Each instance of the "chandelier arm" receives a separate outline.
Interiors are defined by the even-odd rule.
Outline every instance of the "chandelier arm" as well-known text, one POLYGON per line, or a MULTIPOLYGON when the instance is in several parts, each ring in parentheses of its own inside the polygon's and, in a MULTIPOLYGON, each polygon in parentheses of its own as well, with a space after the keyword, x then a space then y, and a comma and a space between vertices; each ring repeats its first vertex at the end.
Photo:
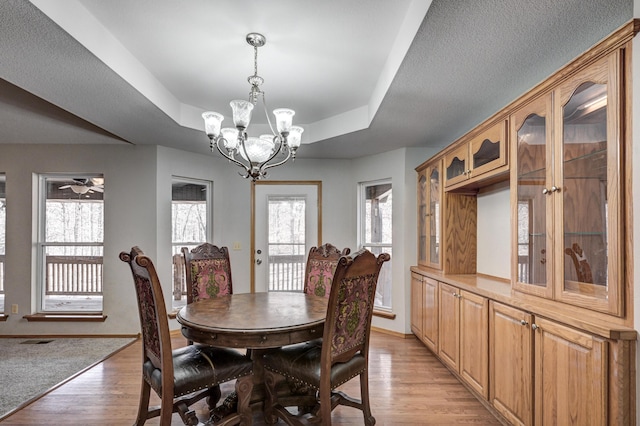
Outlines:
POLYGON ((222 155, 230 161, 243 168, 247 174, 248 175, 244 177, 248 177, 250 170, 246 165, 233 157, 226 153, 221 149, 219 145, 220 141, 224 141, 225 139, 221 137, 220 137, 218 138, 217 138, 214 144, 217 149, 221 155, 222 155))
POLYGON ((282 165, 287 162, 290 158, 291 156, 291 152, 287 150, 287 154, 286 158, 279 162, 271 164, 263 163, 263 165, 260 169, 260 170, 265 171, 270 168, 275 167, 282 165))

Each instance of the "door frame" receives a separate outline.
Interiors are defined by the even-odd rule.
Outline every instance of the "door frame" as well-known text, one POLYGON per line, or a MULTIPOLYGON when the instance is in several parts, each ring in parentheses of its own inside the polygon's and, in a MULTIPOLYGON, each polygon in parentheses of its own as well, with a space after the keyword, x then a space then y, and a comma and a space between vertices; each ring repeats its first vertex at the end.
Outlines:
POLYGON ((256 185, 276 185, 283 186, 287 185, 291 186, 295 185, 316 186, 318 199, 317 202, 318 228, 318 245, 322 245, 322 181, 318 180, 310 180, 308 181, 252 181, 251 188, 251 237, 250 248, 251 252, 250 257, 251 266, 250 277, 250 292, 255 294, 255 260, 255 220, 256 218, 255 213, 256 209, 255 190, 256 185))

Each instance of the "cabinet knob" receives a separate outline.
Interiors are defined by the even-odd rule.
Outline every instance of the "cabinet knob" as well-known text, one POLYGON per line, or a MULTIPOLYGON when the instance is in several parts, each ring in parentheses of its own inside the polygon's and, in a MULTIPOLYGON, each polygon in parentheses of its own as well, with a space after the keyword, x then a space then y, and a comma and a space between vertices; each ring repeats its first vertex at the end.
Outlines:
POLYGON ((528 322, 524 320, 521 320, 520 323, 522 326, 527 326, 528 324, 528 322))
POLYGON ((560 190, 560 188, 555 186, 552 186, 551 188, 551 192, 559 192, 560 190))
POLYGON ((542 193, 545 195, 549 194, 550 192, 547 188, 543 188, 542 193))
POLYGON ((532 330, 538 330, 540 327, 536 324, 535 323, 531 325, 532 330))

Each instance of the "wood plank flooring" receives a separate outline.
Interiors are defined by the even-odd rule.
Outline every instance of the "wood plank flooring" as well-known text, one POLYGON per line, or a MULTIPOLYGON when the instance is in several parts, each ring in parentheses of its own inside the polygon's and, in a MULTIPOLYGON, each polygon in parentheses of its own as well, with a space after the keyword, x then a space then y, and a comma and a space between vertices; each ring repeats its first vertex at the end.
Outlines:
MULTIPOLYGON (((370 397, 377 426, 420 425, 501 425, 440 362, 415 338, 405 339, 373 331, 370 352, 370 397)), ((141 379, 141 343, 138 341, 2 421, 2 425, 56 425, 111 426, 132 425, 136 415, 141 379)), ((332 421, 334 425, 363 425, 363 419, 360 411, 349 407, 339 407, 333 412, 332 421)), ((355 397, 359 397, 359 381, 355 379, 340 388, 355 397)), ((202 420, 207 418, 205 404, 202 400, 195 408, 202 420)), ((173 336, 173 346, 177 347, 185 344, 184 338, 176 332, 173 336)), ((255 413, 254 424, 264 425, 260 413, 255 413)), ((183 425, 178 415, 174 414, 172 425, 183 425)), ((158 425, 157 419, 150 419, 146 425, 158 425)), ((224 384, 223 392, 232 390, 232 385, 224 384)), ((159 399, 153 398, 151 404, 157 404, 159 399)))

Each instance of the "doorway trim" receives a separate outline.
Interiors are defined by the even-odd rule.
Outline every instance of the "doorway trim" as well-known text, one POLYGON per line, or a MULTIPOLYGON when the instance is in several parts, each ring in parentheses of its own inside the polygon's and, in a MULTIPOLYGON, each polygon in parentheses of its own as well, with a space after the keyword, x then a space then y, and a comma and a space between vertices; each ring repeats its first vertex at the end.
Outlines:
POLYGON ((251 252, 250 259, 251 264, 250 279, 250 292, 255 294, 255 218, 256 205, 255 196, 255 189, 256 185, 291 185, 303 185, 310 186, 315 185, 317 188, 317 194, 318 198, 317 202, 318 228, 318 245, 322 245, 322 181, 318 180, 311 180, 309 181, 253 181, 251 185, 251 237, 250 248, 251 252))

